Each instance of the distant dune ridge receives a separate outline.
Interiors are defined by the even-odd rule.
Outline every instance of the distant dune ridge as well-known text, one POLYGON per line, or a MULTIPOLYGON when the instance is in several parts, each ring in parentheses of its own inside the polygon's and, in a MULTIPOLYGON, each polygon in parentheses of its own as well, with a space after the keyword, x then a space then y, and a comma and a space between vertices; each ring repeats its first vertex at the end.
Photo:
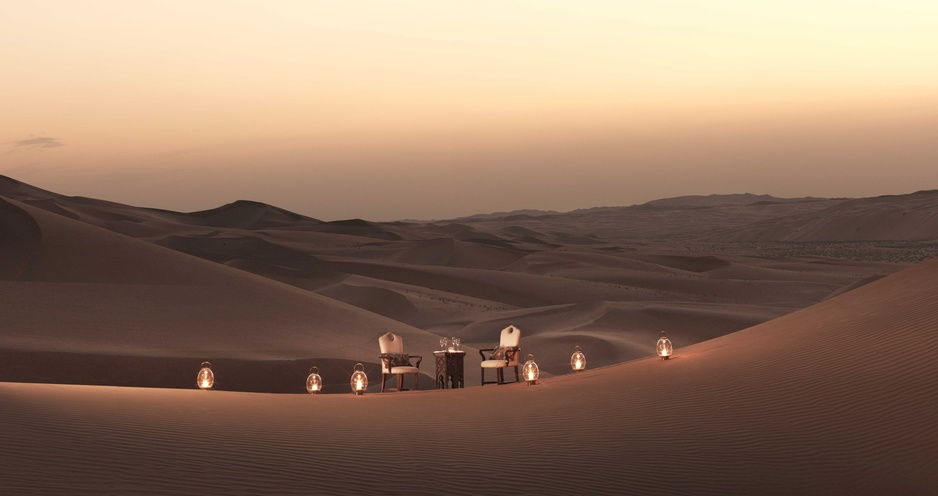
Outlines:
POLYGON ((249 492, 259 494, 386 494, 386 481, 405 482, 411 494, 441 494, 479 494, 494 480, 507 481, 524 494, 893 494, 933 494, 938 486, 938 429, 930 428, 938 399, 934 353, 938 348, 938 261, 929 260, 938 246, 938 191, 862 199, 782 199, 750 194, 666 199, 639 205, 540 215, 533 211, 431 222, 323 221, 247 200, 200 212, 181 213, 64 196, 0 176, 0 382, 0 486, 13 494, 249 492), (479 349, 495 346, 499 330, 510 323, 523 329, 522 353, 533 353, 543 373, 541 384, 473 387, 460 391, 433 391, 434 351, 441 336, 459 336, 467 352, 466 385, 479 385, 479 349), (301 393, 309 366, 318 365, 331 393, 345 392, 353 364, 363 362, 373 387, 379 383, 377 337, 389 330, 403 337, 407 353, 423 356, 420 392, 350 395, 259 394, 255 392, 301 393), (218 392, 195 391, 194 377, 202 360, 212 361, 218 392), (651 358, 659 330, 668 330, 677 350, 672 361, 651 358), (587 352, 588 372, 571 375, 568 360, 575 345, 587 352), (212 459, 211 471, 197 470, 203 455, 212 459), (347 476, 354 457, 365 467, 347 476))

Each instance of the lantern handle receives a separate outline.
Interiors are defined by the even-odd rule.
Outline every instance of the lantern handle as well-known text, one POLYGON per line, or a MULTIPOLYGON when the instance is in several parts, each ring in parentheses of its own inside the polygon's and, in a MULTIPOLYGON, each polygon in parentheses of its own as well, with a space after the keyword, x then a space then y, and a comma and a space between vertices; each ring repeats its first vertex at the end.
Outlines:
POLYGON ((527 354, 526 357, 526 361, 533 361, 534 357, 534 355, 532 354, 527 354))
POLYGON ((206 361, 205 361, 201 363, 201 368, 211 368, 211 366, 210 362, 206 361))
POLYGON ((319 371, 318 367, 314 366, 310 368, 310 374, 317 374, 318 376, 319 371))
POLYGON ((353 370, 355 371, 359 371, 359 370, 363 372, 364 371, 364 367, 362 363, 358 363, 354 366, 353 370))

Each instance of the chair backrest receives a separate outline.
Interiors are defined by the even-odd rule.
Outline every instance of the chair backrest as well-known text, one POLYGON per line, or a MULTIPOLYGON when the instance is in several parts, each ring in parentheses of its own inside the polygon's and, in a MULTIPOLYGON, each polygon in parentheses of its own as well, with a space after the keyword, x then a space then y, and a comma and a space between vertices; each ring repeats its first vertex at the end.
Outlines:
POLYGON ((516 347, 520 346, 521 331, 516 326, 510 325, 501 331, 499 346, 516 347))
POLYGON ((401 337, 389 332, 381 336, 378 339, 381 354, 390 353, 403 353, 403 343, 401 337))

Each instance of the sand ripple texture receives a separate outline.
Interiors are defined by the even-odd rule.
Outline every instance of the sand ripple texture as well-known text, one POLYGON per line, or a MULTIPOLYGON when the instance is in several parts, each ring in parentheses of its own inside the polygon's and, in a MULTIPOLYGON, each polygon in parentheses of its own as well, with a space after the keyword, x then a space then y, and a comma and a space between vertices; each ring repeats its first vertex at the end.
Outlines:
POLYGON ((5 494, 476 494, 489 493, 538 494, 938 494, 938 428, 933 414, 938 405, 937 354, 938 342, 938 260, 933 260, 795 313, 749 329, 677 350, 672 360, 643 359, 573 375, 551 377, 535 387, 521 384, 454 390, 382 394, 310 396, 31 384, 0 384, 0 486, 5 494))

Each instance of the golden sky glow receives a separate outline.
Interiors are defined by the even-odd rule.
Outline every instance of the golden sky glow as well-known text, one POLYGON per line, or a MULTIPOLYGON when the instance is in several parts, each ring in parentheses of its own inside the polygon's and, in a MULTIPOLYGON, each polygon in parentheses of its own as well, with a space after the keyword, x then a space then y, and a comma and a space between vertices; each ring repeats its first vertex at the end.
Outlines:
POLYGON ((235 1, 35 1, 0 4, 0 172, 47 189, 140 205, 185 210, 209 208, 241 198, 263 201, 319 218, 437 218, 518 208, 567 209, 636 203, 667 196, 739 192, 768 193, 780 196, 869 196, 938 187, 938 6, 932 1, 793 0, 766 2, 718 0, 624 1, 235 1))

